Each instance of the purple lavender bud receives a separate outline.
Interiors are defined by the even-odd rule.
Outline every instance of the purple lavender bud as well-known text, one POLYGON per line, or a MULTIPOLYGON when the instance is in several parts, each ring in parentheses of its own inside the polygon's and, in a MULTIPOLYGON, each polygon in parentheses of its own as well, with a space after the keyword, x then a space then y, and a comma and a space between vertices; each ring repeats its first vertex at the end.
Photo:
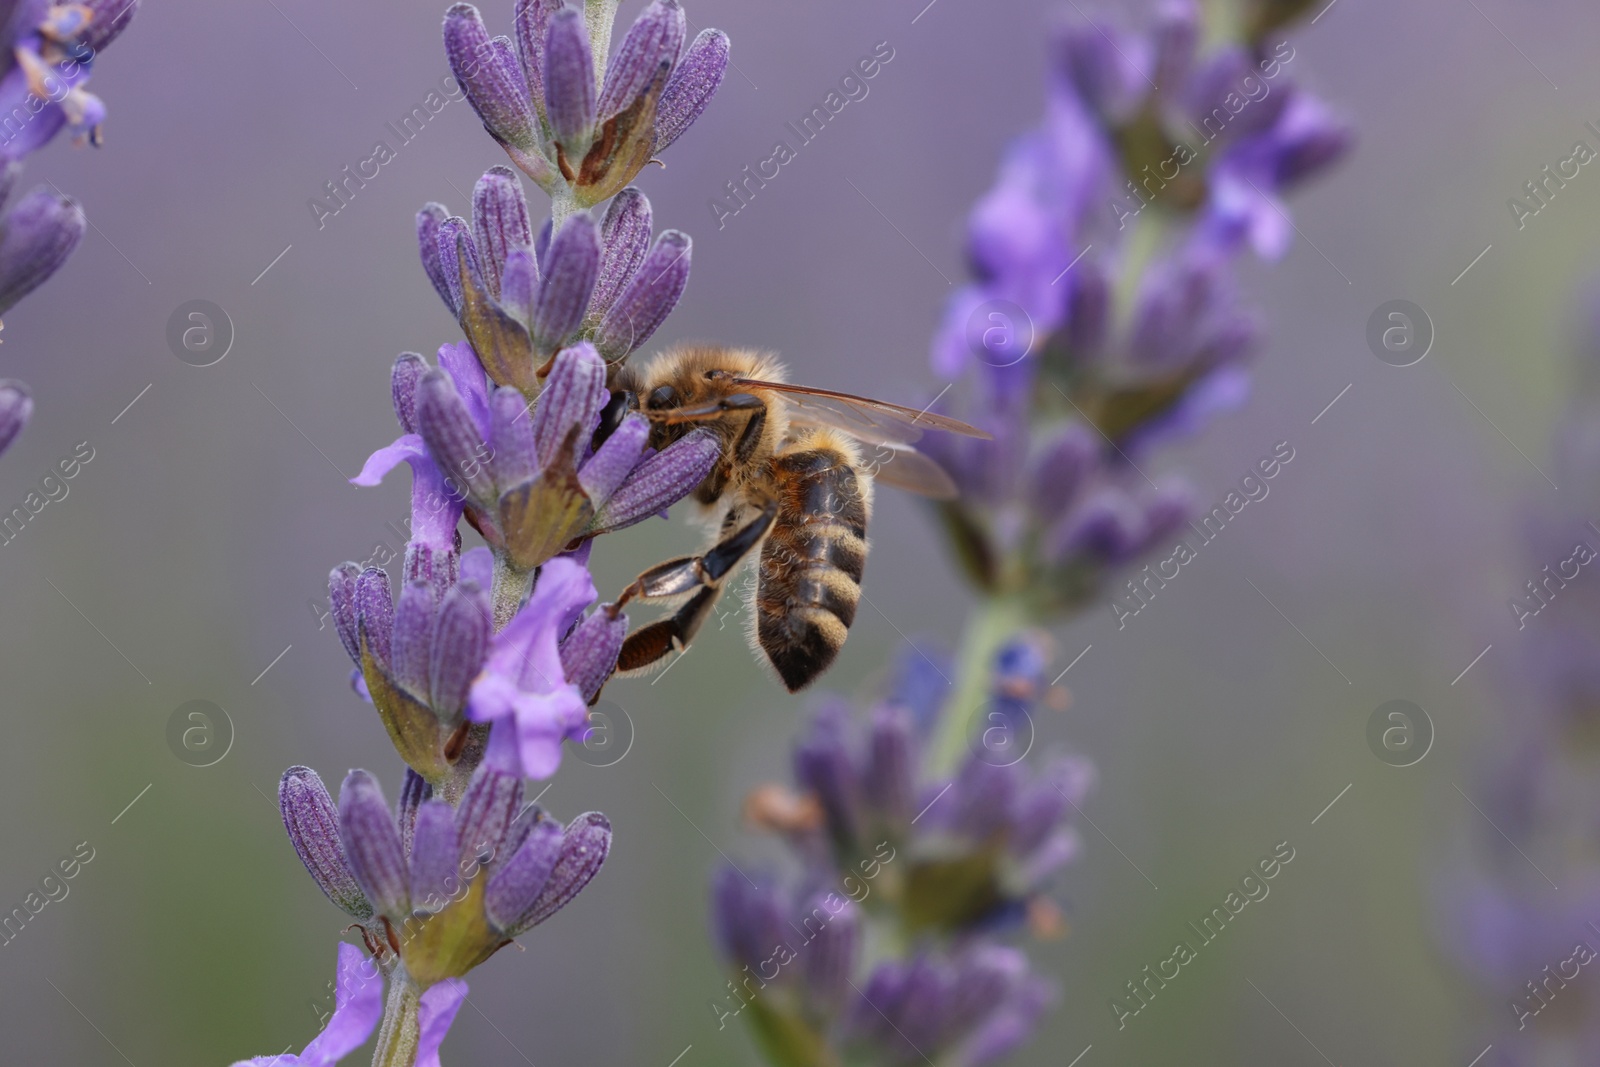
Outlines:
POLYGON ((531 249, 533 241, 527 206, 518 177, 506 166, 496 166, 489 169, 479 180, 475 187, 473 197, 472 227, 488 289, 491 295, 497 298, 501 295, 502 275, 507 256, 514 250, 531 249))
POLYGON ((487 501, 495 498, 493 479, 483 458, 483 442, 466 404, 461 398, 451 377, 443 369, 433 368, 420 379, 417 392, 417 429, 446 478, 458 481, 477 499, 487 501))
POLYGON ((819 710, 813 719, 808 733, 796 746, 794 756, 794 775, 799 786, 815 794, 822 807, 830 836, 840 851, 850 851, 861 830, 861 798, 859 794, 859 777, 846 741, 847 709, 839 702, 830 701, 819 710))
POLYGON ((476 582, 466 578, 446 594, 440 605, 429 669, 429 703, 443 722, 453 722, 462 714, 471 685, 483 663, 488 647, 492 626, 489 593, 476 582))
POLYGON ((432 786, 412 768, 407 767, 402 789, 396 805, 396 821, 401 835, 403 852, 408 858, 411 854, 417 812, 420 805, 432 797, 432 786))
POLYGON ((581 13, 572 8, 564 8, 550 17, 543 50, 543 81, 546 113, 553 136, 567 152, 581 156, 593 134, 597 118, 594 64, 587 31, 581 13))
POLYGON ((546 260, 551 240, 554 225, 553 218, 546 217, 535 240, 534 250, 537 269, 536 274, 542 274, 546 269, 546 260))
POLYGON ((1158 14, 1152 33, 1154 51, 1153 78, 1158 91, 1166 97, 1175 99, 1188 83, 1199 35, 1198 14, 1190 0, 1179 0, 1163 5, 1158 14))
MULTIPOLYGON (((460 319, 463 312, 463 295, 461 283, 461 262, 462 254, 459 250, 460 244, 471 245, 470 227, 466 220, 458 216, 450 216, 440 222, 437 231, 437 249, 441 274, 449 291, 446 301, 460 319)), ((467 252, 469 273, 473 270, 471 265, 475 258, 467 252)))
POLYGON ((457 836, 454 810, 444 799, 429 799, 416 809, 410 852, 410 898, 415 908, 428 911, 440 911, 460 887, 460 847, 457 836))
POLYGON ((403 560, 401 578, 402 583, 423 582, 429 586, 433 594, 435 604, 458 581, 459 551, 459 533, 455 533, 456 545, 452 548, 444 548, 419 540, 414 540, 407 543, 403 560))
POLYGON ((557 353, 532 418, 532 434, 535 453, 540 470, 550 469, 575 433, 579 450, 593 432, 601 410, 609 396, 605 386, 606 366, 590 344, 583 342, 557 353))
POLYGON ((974 753, 961 768, 949 796, 944 799, 943 822, 981 842, 1004 830, 1021 787, 1022 766, 1018 764, 999 766, 985 759, 986 753, 974 753))
POLYGON ((612 605, 603 604, 580 622, 570 635, 560 644, 559 651, 563 674, 569 683, 576 685, 586 703, 593 704, 601 688, 614 671, 627 629, 626 615, 609 616, 612 605))
POLYGON ((503 271, 501 283, 500 303, 503 310, 519 323, 525 324, 529 321, 538 289, 538 275, 533 252, 525 249, 513 251, 508 255, 503 271))
POLYGON ((1134 50, 1125 35, 1115 27, 1086 22, 1072 25, 1061 33, 1058 42, 1059 60, 1068 80, 1089 109, 1113 126, 1127 118, 1145 83, 1130 57, 1134 50))
POLYGON ((1057 998, 1057 987, 1047 979, 1030 974, 1015 982, 1007 998, 975 1031, 966 1041, 964 1047, 964 1061, 974 1067, 979 1067, 1002 1060, 1033 1037, 1043 1013, 1057 998))
POLYGON ((833 1016, 843 1007, 852 991, 851 980, 861 952, 862 934, 857 905, 846 898, 837 913, 827 905, 828 898, 839 899, 836 893, 815 895, 808 903, 806 917, 800 921, 811 939, 806 943, 802 955, 802 969, 808 998, 813 1008, 826 1016, 833 1016))
POLYGON ((391 390, 394 409, 403 431, 408 434, 418 432, 415 415, 417 385, 422 376, 427 372, 428 366, 418 353, 407 352, 400 355, 393 366, 391 374, 391 390))
POLYGON ((98 55, 126 29, 138 9, 140 0, 82 0, 82 6, 88 10, 89 16, 87 23, 76 35, 77 42, 88 49, 88 56, 98 55))
POLYGON ((551 243, 545 262, 543 282, 531 315, 531 331, 536 345, 543 351, 555 351, 567 343, 580 328, 599 273, 601 255, 600 232, 592 218, 581 212, 570 217, 551 243))
POLYGON ((530 107, 530 96, 521 67, 516 61, 509 40, 504 38, 490 39, 476 8, 467 3, 457 3, 447 10, 444 23, 444 42, 452 72, 487 130, 498 141, 529 151, 536 144, 535 120, 530 107))
POLYGON ((619 362, 645 343, 676 305, 686 287, 691 265, 692 240, 685 234, 676 230, 666 230, 658 237, 651 251, 603 319, 596 335, 596 346, 608 362, 619 362))
MULTIPOLYGON (((1183 104, 1188 112, 1198 117, 1201 123, 1217 109, 1221 109, 1222 115, 1230 115, 1223 102, 1240 84, 1242 79, 1252 73, 1250 60, 1245 49, 1235 44, 1226 44, 1210 53, 1193 73, 1183 97, 1183 104)), ((1241 116, 1246 121, 1251 116, 1241 116)))
POLYGON ((1018 855, 1025 855, 1037 848, 1069 817, 1069 808, 1082 802, 1093 787, 1096 776, 1095 768, 1089 761, 1074 757, 1059 757, 1043 768, 1037 777, 1016 799, 1010 822, 1009 845, 1018 855))
POLYGON ((947 1033, 959 1035, 971 1030, 1001 1005, 1019 980, 1028 973, 1028 961, 1018 949, 979 942, 954 960, 954 970, 946 972, 948 979, 941 999, 945 1001, 945 1010, 940 1021, 947 1033))
POLYGON ((429 668, 435 595, 433 586, 424 580, 406 583, 396 606, 392 636, 390 672, 395 681, 411 695, 423 700, 428 692, 429 668))
POLYGON ((499 860, 507 834, 523 805, 523 786, 520 777, 495 770, 485 763, 478 768, 462 797, 456 812, 456 828, 461 847, 460 859, 464 862, 475 860, 487 853, 491 859, 499 860))
POLYGON ((1321 102, 1305 92, 1295 92, 1288 100, 1273 135, 1278 144, 1277 181, 1279 188, 1286 188, 1303 181, 1328 168, 1348 152, 1354 140, 1354 134, 1349 126, 1336 118, 1321 102))
POLYGON ((361 572, 359 565, 353 562, 345 562, 332 570, 329 575, 329 605, 337 633, 350 658, 359 666, 360 656, 358 636, 358 617, 357 582, 361 572))
POLYGON ((459 313, 459 281, 447 273, 441 258, 439 235, 441 226, 449 216, 444 206, 431 201, 416 215, 416 226, 421 260, 426 274, 441 298, 454 313, 459 313))
POLYGON ((0 379, 0 453, 4 452, 23 430, 31 417, 33 406, 31 392, 25 384, 13 379, 0 379))
POLYGON ((1224 282, 1224 267, 1216 257, 1201 255, 1153 268, 1148 276, 1135 309, 1129 345, 1130 358, 1145 367, 1161 370, 1180 369, 1194 352, 1201 325, 1221 301, 1224 282))
POLYGON ((1137 554, 1145 542, 1142 512, 1124 491, 1109 487, 1097 491, 1065 518, 1051 539, 1049 554, 1055 559, 1066 559, 1079 554, 1094 555, 1106 562, 1115 564, 1127 561, 1137 554))
POLYGON ((391 661, 391 642, 394 614, 392 595, 387 574, 379 568, 371 567, 360 573, 356 583, 356 601, 358 633, 372 655, 386 671, 391 661))
POLYGON ((84 235, 88 221, 77 202, 42 186, 28 193, 9 210, 0 222, 0 315, 11 309, 24 296, 48 279, 65 261, 84 235))
POLYGON ((579 471, 579 483, 591 501, 597 505, 604 505, 638 465, 650 432, 648 420, 639 414, 629 414, 579 471))
POLYGON ((514 18, 513 38, 536 108, 543 113, 545 103, 544 76, 543 72, 545 43, 548 25, 551 18, 565 7, 565 0, 518 0, 514 18))
POLYGON ((564 832, 560 822, 543 817, 530 827, 523 842, 489 879, 484 898, 484 912, 490 923, 503 932, 522 929, 524 919, 547 884, 562 855, 564 832))
POLYGON ((627 283, 638 270, 648 252, 652 227, 652 212, 650 203, 642 192, 630 186, 616 196, 608 208, 601 227, 602 256, 597 281, 588 305, 587 318, 596 324, 613 305, 627 283))
POLYGON ((1032 460, 1025 475, 1026 500, 1040 526, 1048 526, 1058 521, 1070 508, 1088 476, 1095 467, 1100 454, 1101 442, 1097 434, 1081 423, 1073 422, 1059 429, 1032 460))
POLYGON ((394 918, 402 918, 410 912, 409 879, 401 839, 377 780, 365 770, 355 769, 348 774, 341 788, 339 803, 339 836, 355 879, 378 913, 394 918))
POLYGON ((563 836, 560 857, 543 889, 533 903, 519 918, 515 927, 508 931, 512 937, 541 923, 572 900, 598 872, 608 855, 612 833, 608 820, 601 813, 591 812, 579 816, 568 825, 563 836))
POLYGON ((491 399, 491 463, 495 485, 503 487, 516 486, 532 477, 537 471, 532 423, 527 411, 527 400, 519 390, 507 386, 496 389, 491 399))
POLYGON ((1197 512, 1198 508, 1194 494, 1186 485, 1177 484, 1165 486, 1144 495, 1140 501, 1144 509, 1144 548, 1155 547, 1187 524, 1197 512))
POLYGON ((1073 360, 1081 362, 1094 361, 1103 353, 1110 328, 1111 312, 1111 287, 1105 269, 1095 258, 1087 258, 1079 263, 1073 274, 1066 307, 1065 335, 1073 360))
POLYGON ((359 886, 347 863, 339 838, 339 812, 319 776, 309 767, 295 766, 285 771, 280 781, 279 797, 280 809, 286 830, 303 864, 329 899, 347 913, 362 921, 372 918, 373 908, 359 886))
POLYGON ((862 783, 863 798, 881 818, 892 826, 903 829, 909 826, 915 801, 913 729, 910 711, 902 706, 892 704, 878 707, 872 717, 866 768, 862 783))
POLYGON ((638 465, 596 513, 591 528, 597 532, 607 532, 621 529, 659 513, 691 492, 710 472, 722 456, 722 447, 717 438, 708 431, 697 429, 638 465))
POLYGON ((624 110, 648 87, 662 61, 676 63, 686 32, 686 18, 678 0, 652 0, 630 28, 622 43, 608 61, 605 82, 597 106, 599 120, 604 121, 624 110))
POLYGON ((788 929, 786 909, 779 890, 752 885, 741 872, 731 866, 720 868, 712 878, 712 924, 723 953, 736 965, 757 966, 772 955, 777 945, 784 941, 788 929))
POLYGON ((714 29, 707 29, 698 34, 673 72, 657 104, 654 151, 659 154, 683 134, 701 115, 720 85, 728 66, 731 41, 725 32, 714 29))

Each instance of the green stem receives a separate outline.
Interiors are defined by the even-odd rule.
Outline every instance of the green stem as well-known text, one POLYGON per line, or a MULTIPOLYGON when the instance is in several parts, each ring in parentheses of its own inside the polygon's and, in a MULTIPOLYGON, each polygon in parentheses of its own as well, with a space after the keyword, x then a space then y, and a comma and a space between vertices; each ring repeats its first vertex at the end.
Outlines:
POLYGON ((994 658, 1003 644, 1033 620, 1022 598, 1002 597, 983 600, 968 622, 963 638, 954 691, 947 701, 931 750, 931 771, 940 776, 955 772, 987 705, 994 658))
POLYGON ((594 62, 597 94, 603 86, 613 28, 620 0, 585 0, 585 20, 594 62))
POLYGON ((535 570, 519 568, 506 554, 495 553, 492 594, 494 631, 498 633, 509 623, 528 594, 533 582, 535 570))
POLYGON ((551 207, 552 235, 559 233, 568 217, 578 211, 579 207, 573 194, 570 189, 562 189, 552 196, 551 207))
POLYGON ((379 1038, 372 1063, 374 1067, 414 1067, 420 1035, 420 991, 401 967, 393 974, 379 1038))

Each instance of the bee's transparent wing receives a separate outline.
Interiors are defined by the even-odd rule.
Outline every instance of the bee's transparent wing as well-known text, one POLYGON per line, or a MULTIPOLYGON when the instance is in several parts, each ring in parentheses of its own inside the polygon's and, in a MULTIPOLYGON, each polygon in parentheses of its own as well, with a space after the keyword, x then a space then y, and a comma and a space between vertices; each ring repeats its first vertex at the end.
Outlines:
POLYGON ((753 379, 737 378, 735 384, 783 393, 788 398, 791 421, 804 425, 832 428, 869 444, 900 448, 915 443, 927 430, 937 430, 990 440, 991 434, 955 419, 925 411, 830 390, 753 379))
POLYGON ((959 494, 958 487, 943 467, 927 456, 911 448, 896 448, 881 446, 866 458, 866 465, 876 482, 936 500, 954 500, 959 494))

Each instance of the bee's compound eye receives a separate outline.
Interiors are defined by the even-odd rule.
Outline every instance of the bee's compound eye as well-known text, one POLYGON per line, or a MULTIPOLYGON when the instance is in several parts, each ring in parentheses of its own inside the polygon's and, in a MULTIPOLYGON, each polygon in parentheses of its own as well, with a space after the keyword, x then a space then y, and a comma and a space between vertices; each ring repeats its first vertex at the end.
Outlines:
POLYGON ((672 385, 662 385, 652 391, 647 400, 647 406, 652 409, 666 409, 678 406, 679 399, 677 391, 672 385))

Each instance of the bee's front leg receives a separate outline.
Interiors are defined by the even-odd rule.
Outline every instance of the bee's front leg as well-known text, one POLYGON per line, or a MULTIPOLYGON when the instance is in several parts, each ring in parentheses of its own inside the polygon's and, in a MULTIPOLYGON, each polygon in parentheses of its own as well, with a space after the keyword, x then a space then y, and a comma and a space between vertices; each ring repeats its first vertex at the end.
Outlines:
POLYGON ((689 599, 673 615, 640 628, 625 638, 617 669, 621 673, 653 667, 673 651, 686 649, 720 597, 725 577, 764 539, 778 510, 776 502, 767 504, 754 519, 723 537, 704 554, 667 561, 644 572, 617 597, 615 611, 632 599, 659 600, 689 595, 689 599))

